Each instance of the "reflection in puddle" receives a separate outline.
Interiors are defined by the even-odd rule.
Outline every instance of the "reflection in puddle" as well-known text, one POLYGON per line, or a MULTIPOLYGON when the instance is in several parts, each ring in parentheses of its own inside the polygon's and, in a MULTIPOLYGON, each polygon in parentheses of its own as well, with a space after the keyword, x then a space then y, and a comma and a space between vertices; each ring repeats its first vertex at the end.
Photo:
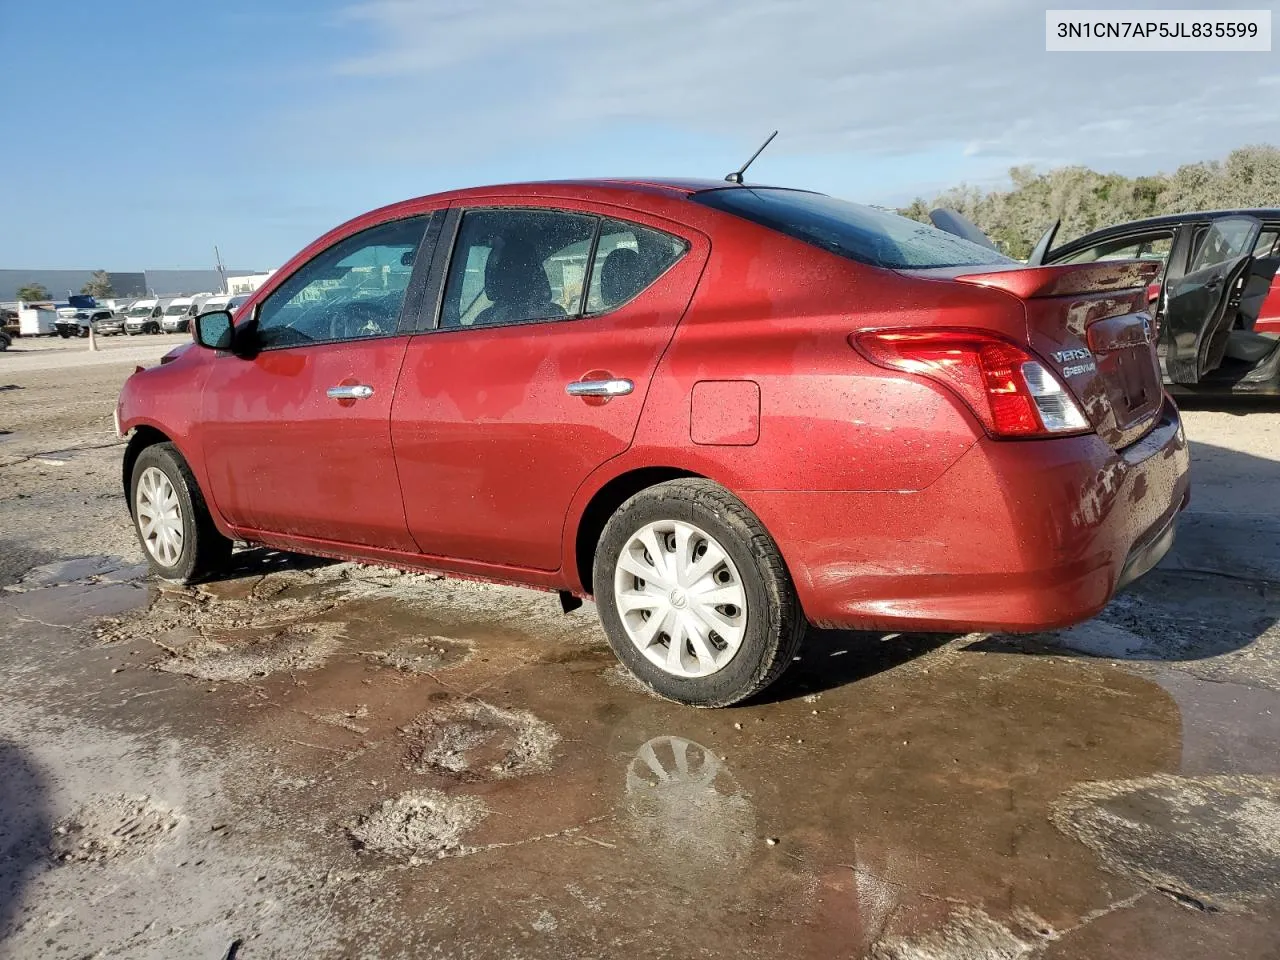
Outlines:
POLYGON ((626 772, 626 807, 632 832, 643 848, 661 860, 677 861, 683 869, 702 864, 718 868, 743 865, 755 842, 756 815, 752 804, 722 760, 708 748, 696 742, 676 736, 657 736, 639 747, 626 772))

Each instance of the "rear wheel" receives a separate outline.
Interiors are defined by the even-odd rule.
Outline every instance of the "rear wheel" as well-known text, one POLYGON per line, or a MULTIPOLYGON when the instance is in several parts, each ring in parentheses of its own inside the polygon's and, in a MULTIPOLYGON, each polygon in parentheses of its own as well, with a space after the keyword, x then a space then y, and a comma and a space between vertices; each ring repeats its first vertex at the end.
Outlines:
POLYGON ((145 448, 134 464, 131 480, 130 499, 136 532, 153 572, 165 579, 186 583, 198 581, 226 565, 232 550, 232 543, 218 531, 213 522, 202 494, 188 465, 171 443, 160 443, 145 448))
POLYGON ((613 650, 632 673, 659 695, 678 702, 703 707, 731 706, 763 689, 783 674, 801 644, 806 624, 791 579, 773 539, 743 503, 716 484, 699 478, 666 482, 642 491, 622 506, 606 525, 597 549, 593 574, 594 591, 601 620, 613 650))

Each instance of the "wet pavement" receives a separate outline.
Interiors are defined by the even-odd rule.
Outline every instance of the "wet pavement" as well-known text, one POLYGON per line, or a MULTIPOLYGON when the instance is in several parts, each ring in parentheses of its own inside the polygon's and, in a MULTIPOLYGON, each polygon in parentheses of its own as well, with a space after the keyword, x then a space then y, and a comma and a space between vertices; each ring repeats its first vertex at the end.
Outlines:
POLYGON ((734 710, 696 711, 651 698, 619 669, 588 607, 566 617, 550 595, 247 550, 232 577, 196 588, 159 587, 125 559, 93 556, 39 566, 0 593, 4 692, 0 724, 0 955, 22 957, 643 957, 1096 958, 1275 957, 1280 943, 1280 583, 1211 568, 1194 545, 1117 599, 1098 620, 1066 632, 1030 637, 814 633, 790 673, 759 702, 734 710))

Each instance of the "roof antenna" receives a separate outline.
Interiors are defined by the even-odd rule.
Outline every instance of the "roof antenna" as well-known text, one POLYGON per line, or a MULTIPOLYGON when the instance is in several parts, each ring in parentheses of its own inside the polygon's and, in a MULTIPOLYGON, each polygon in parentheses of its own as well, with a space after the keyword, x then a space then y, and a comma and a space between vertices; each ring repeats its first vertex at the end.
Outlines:
POLYGON ((774 130, 764 142, 738 170, 727 175, 724 179, 728 182, 738 184, 743 184, 743 175, 747 169, 777 135, 778 131, 774 130))

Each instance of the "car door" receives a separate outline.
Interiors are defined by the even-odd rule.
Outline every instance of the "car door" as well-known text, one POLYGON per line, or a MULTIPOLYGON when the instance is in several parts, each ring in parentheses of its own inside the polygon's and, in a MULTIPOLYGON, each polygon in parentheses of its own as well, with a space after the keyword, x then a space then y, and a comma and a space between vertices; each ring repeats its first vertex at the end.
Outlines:
POLYGON ((203 393, 202 441, 213 500, 226 519, 237 527, 292 537, 412 551, 391 445, 390 410, 411 324, 403 308, 419 257, 429 260, 435 232, 429 228, 430 214, 383 222, 337 241, 280 281, 236 328, 235 351, 214 358, 203 393))
POLYGON ((474 207, 454 212, 456 232, 432 329, 412 338, 392 411, 392 430, 409 528, 420 550, 426 554, 539 570, 558 569, 565 516, 575 491, 596 467, 627 449, 635 431, 651 376, 691 298, 710 246, 705 237, 684 227, 628 211, 553 208, 544 200, 512 207, 474 207))
MULTIPOLYGON (((1195 242, 1194 248, 1183 258, 1181 249, 1173 252, 1162 295, 1162 327, 1160 331, 1167 376, 1173 383, 1194 385, 1220 365, 1253 260, 1252 253, 1261 230, 1261 221, 1249 216, 1231 216, 1214 220, 1195 242)), ((1191 243, 1191 232, 1184 230, 1179 237, 1179 245, 1191 243)))

